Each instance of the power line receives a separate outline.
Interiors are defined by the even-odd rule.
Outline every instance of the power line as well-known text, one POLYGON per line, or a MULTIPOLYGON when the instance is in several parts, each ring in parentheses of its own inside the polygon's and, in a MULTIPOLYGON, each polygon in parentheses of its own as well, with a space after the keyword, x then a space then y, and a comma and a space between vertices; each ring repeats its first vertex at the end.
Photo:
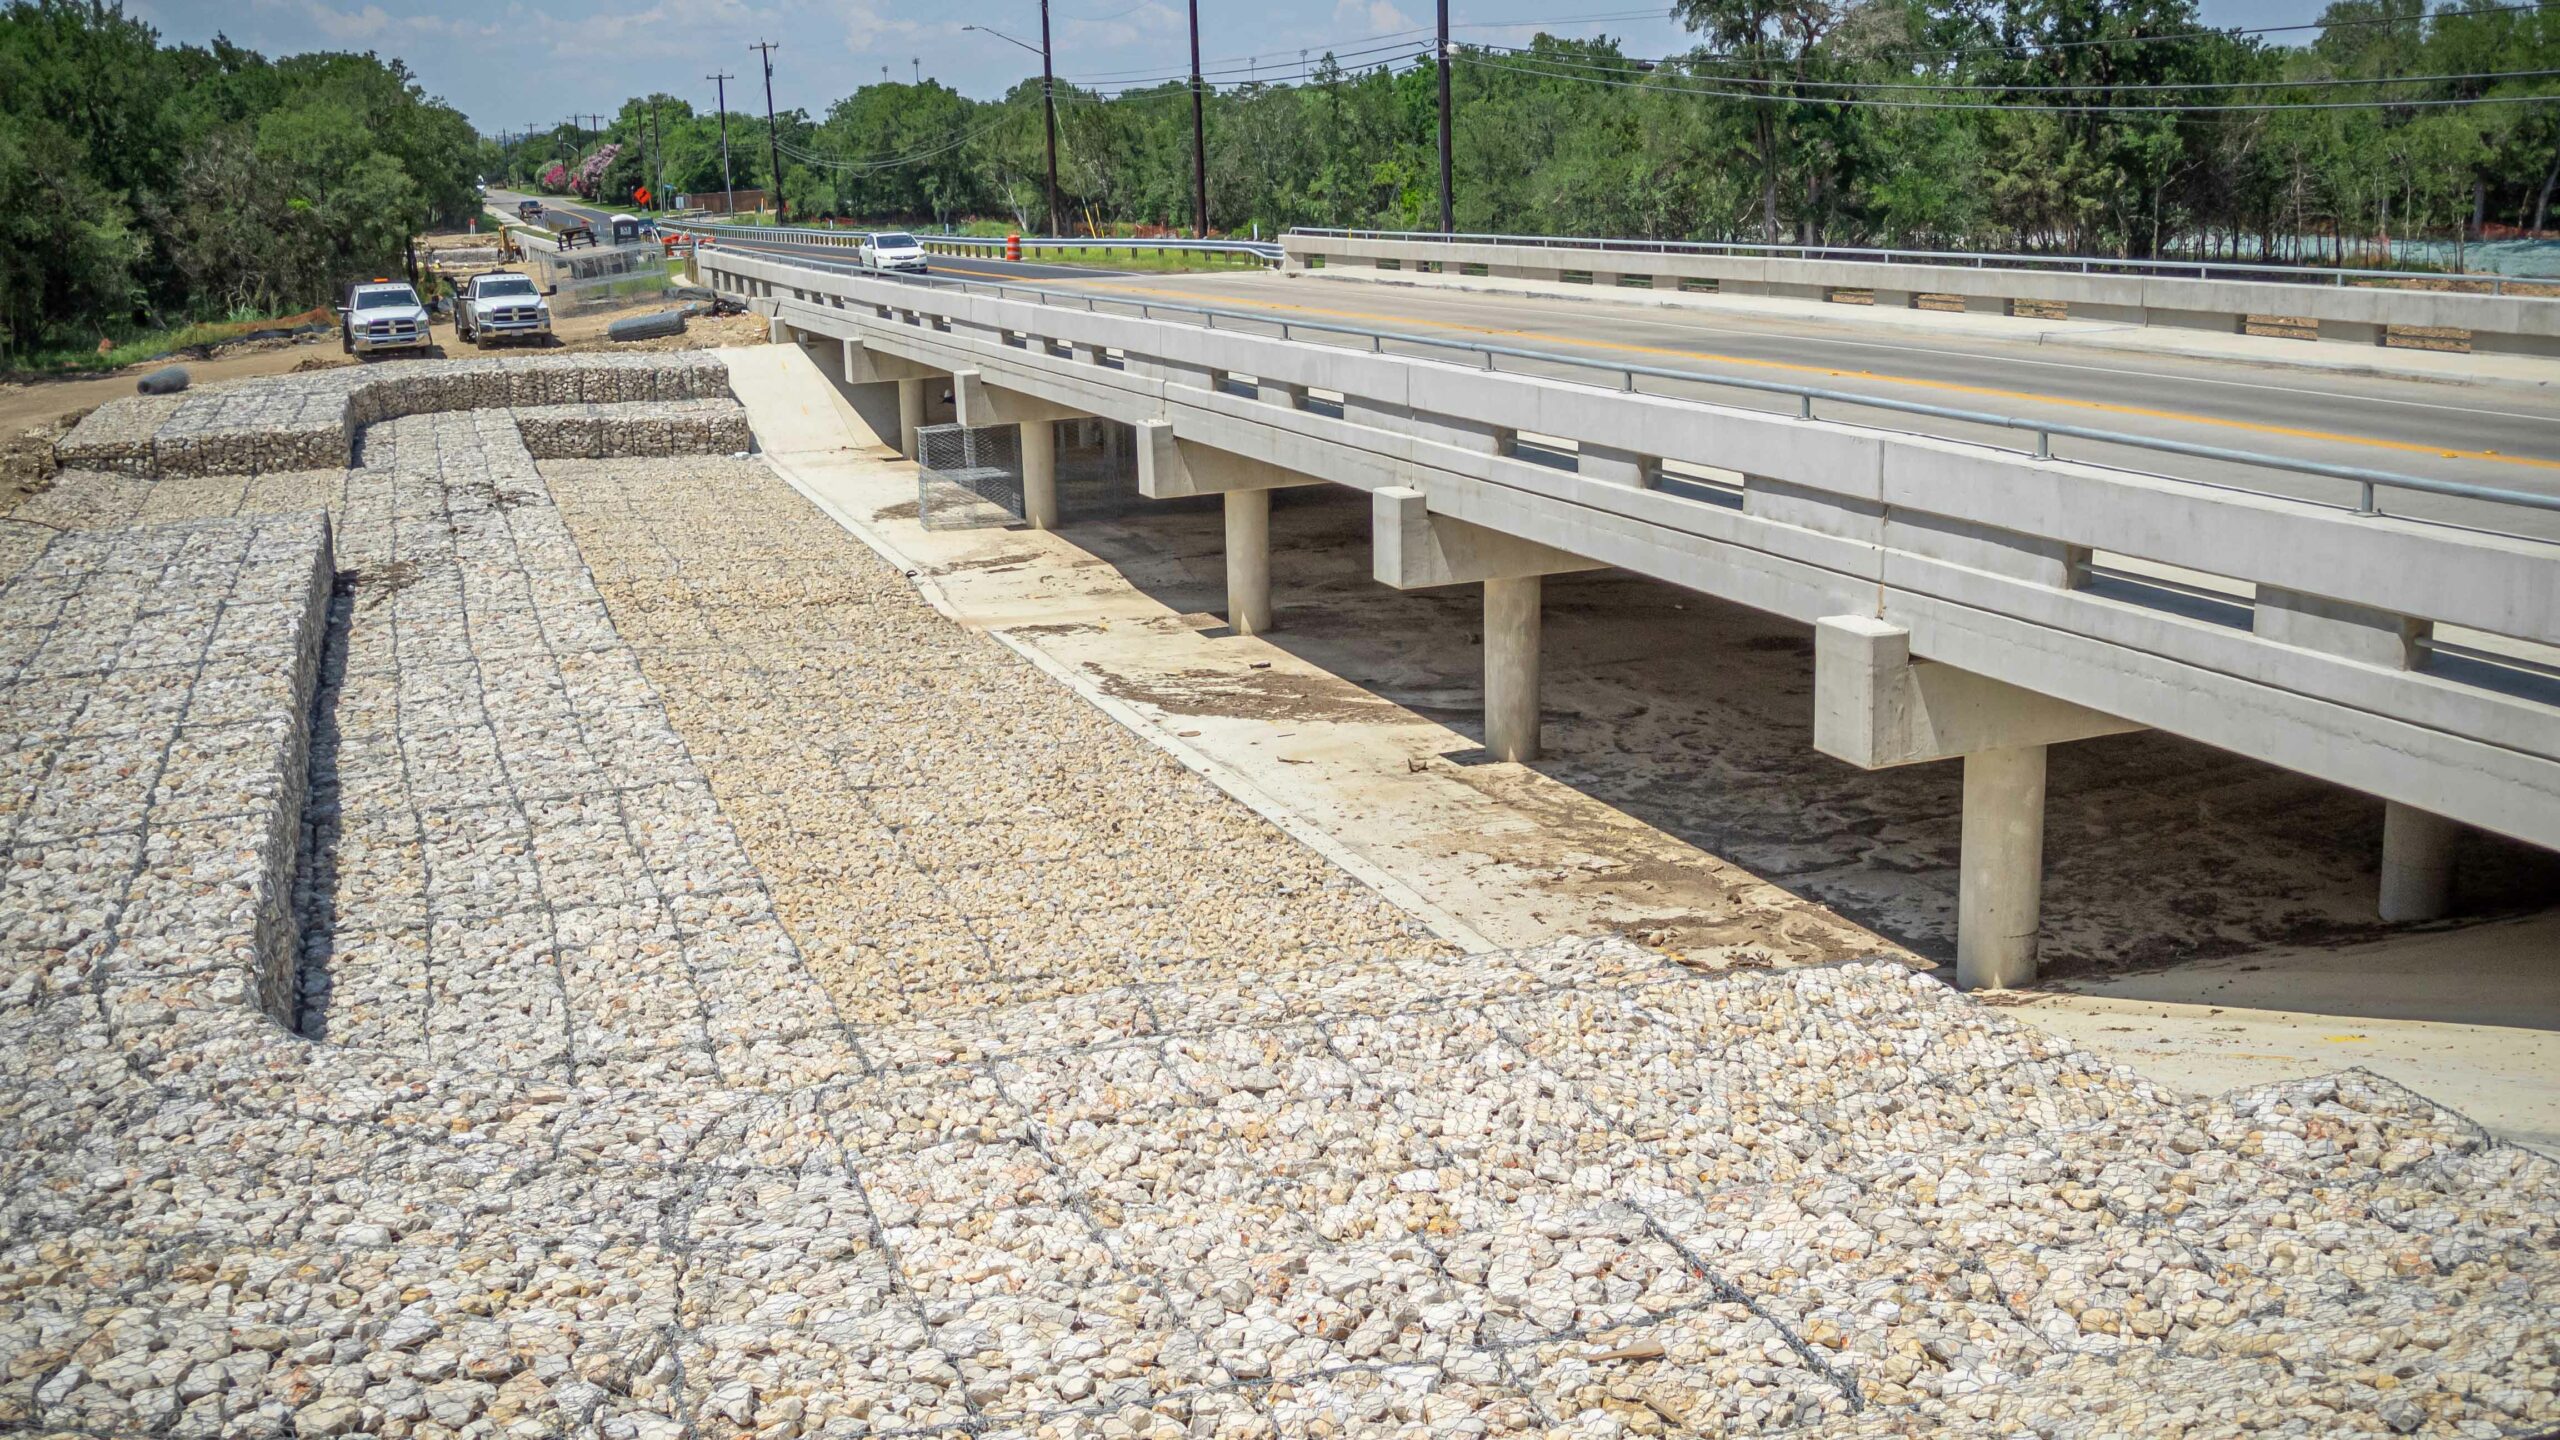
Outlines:
POLYGON ((1663 80, 1626 80, 1540 68, 1511 58, 1488 59, 1461 53, 1457 62, 1488 71, 1519 73, 1616 88, 1640 88, 1761 103, 1785 103, 1839 107, 2029 112, 2060 114, 2166 113, 2179 114, 2430 108, 2447 109, 2492 104, 2530 104, 2560 101, 2560 94, 2318 102, 2267 102, 2196 105, 2147 104, 2127 105, 2025 105, 1860 98, 1844 96, 1787 96, 1758 91, 1689 86, 1663 80))
MULTIPOLYGON (((2423 23, 2434 20, 2532 12, 2547 9, 2560 0, 2528 0, 2522 3, 2437 12, 2433 15, 2378 16, 2225 29, 2202 27, 2148 34, 2048 42, 2024 41, 2008 44, 1986 44, 1932 49, 1886 45, 1885 53, 1909 59, 1930 58, 1942 59, 1984 54, 2037 55, 2084 48, 2128 46, 2218 37, 2231 38, 2314 31, 2329 32, 2367 27, 2423 23)), ((1709 63, 1751 63, 1753 57, 1694 54, 1682 60, 1709 63)))
MULTIPOLYGON (((1718 75, 1697 77, 1722 85, 1833 90, 1912 90, 1963 93, 2096 93, 2308 89, 2362 86, 2560 78, 2560 69, 2527 70, 2353 78, 2343 77, 2206 82, 2148 82, 2056 84, 2009 84, 1949 81, 1839 81, 1718 75)), ((1480 45, 1475 49, 1501 52, 1539 64, 1608 73, 1647 68, 1652 62, 1579 61, 1519 47, 1480 45)))

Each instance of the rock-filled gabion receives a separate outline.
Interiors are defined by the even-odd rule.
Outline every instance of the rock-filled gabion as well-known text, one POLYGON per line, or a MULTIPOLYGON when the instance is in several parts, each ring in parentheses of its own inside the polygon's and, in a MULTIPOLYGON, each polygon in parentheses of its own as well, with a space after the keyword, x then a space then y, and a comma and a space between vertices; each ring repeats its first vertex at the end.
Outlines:
POLYGON ((141 1025, 159 1011, 159 983, 291 1020, 299 960, 292 890, 308 777, 308 718, 331 579, 326 516, 306 514, 64 534, 0 590, 0 654, 9 660, 1 738, 13 762, 1 820, 10 849, 9 894, 0 906, 13 952, 64 957, 94 977, 107 1012, 141 1025), (111 936, 111 957, 93 953, 111 936))
MULTIPOLYGON (((312 684, 276 603, 309 592, 314 522, 225 522, 56 538, 0 597, 0 814, 8 845, 0 974, 0 1426, 86 1435, 705 1436, 2533 1435, 2560 1423, 2560 1172, 2400 1089, 2356 1073, 2188 1103, 1889 965, 1702 975, 1613 939, 1478 956, 1223 957, 1188 947, 1082 987, 1068 931, 1045 973, 849 1015, 776 913, 777 882, 741 846, 696 754, 807 764, 785 735, 678 725, 621 632, 774 578, 680 559, 681 608, 619 581, 610 607, 506 415, 417 416, 376 427, 342 490, 333 624, 312 684), (316 696, 300 878, 306 1035, 289 1033, 221 957, 257 954, 289 791, 188 742, 296 705, 316 696), (185 692, 138 681, 195 657, 185 692)), ((1043 817, 1009 817, 1002 737, 937 732, 940 687, 1047 683, 950 625, 951 674, 876 699, 877 777, 836 780, 844 804, 902 814, 901 766, 979 767, 989 814, 948 842, 1043 854, 1043 817)), ((874 622, 843 634, 925 669, 914 595, 863 572, 874 622)), ((1340 894, 1235 888, 1238 930, 1292 926, 1340 894)), ((909 879, 885 854, 832 852, 807 840, 794 873, 909 879)), ((1004 864, 927 884, 983 887, 967 913, 1004 915, 1004 864)), ((1065 846, 1047 862, 1106 884, 1127 870, 1065 846)), ((898 943, 896 904, 868 913, 872 943, 898 943)), ((1136 767, 1108 800, 1161 783, 1136 767)))
POLYGON ((62 468, 159 477, 241 474, 346 467, 362 427, 401 417, 451 411, 731 399, 726 367, 710 355, 676 353, 644 356, 580 355, 409 361, 335 368, 171 397, 130 397, 110 402, 85 418, 55 449, 62 468))
POLYGON ((634 458, 705 454, 739 454, 747 451, 753 441, 744 408, 730 399, 523 407, 513 411, 524 445, 535 459, 634 458))

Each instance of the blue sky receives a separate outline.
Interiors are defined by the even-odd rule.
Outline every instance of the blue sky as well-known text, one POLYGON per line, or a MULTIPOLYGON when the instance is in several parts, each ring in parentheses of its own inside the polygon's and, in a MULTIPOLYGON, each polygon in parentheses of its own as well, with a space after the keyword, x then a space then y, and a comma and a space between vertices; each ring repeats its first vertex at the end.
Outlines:
MULTIPOLYGON (((550 125, 575 112, 612 112, 625 96, 662 90, 712 105, 712 71, 729 71, 732 108, 762 108, 761 77, 750 41, 775 40, 775 102, 816 112, 858 84, 923 72, 973 96, 991 96, 1036 67, 1035 57, 998 38, 962 29, 974 22, 1037 44, 1038 0, 649 0, 645 5, 549 0, 127 0, 127 9, 175 41, 203 42, 218 32, 269 55, 316 49, 368 50, 405 59, 430 91, 458 106, 485 132, 550 125)), ((1200 0, 1204 69, 1218 79, 1295 75, 1302 55, 1382 46, 1381 59, 1433 23, 1433 0, 1310 0, 1306 3, 1200 0)), ((1058 74, 1093 86, 1177 74, 1188 68, 1184 0, 1051 0, 1058 74)), ((1453 29, 1463 39, 1519 44, 1534 32, 1617 36, 1636 54, 1683 49, 1686 34, 1667 19, 1668 0, 1452 0, 1453 29)), ((2205 0, 2204 16, 2214 24, 2279 25, 2315 18, 2321 0, 2205 0)))

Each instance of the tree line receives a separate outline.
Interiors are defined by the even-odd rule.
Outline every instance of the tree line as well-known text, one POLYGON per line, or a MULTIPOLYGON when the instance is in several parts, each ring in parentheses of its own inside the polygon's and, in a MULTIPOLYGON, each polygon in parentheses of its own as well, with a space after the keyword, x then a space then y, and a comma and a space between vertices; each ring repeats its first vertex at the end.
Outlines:
MULTIPOLYGON (((2543 103, 2560 68, 2560 8, 2482 0, 2430 9, 2422 0, 2336 0, 2313 22, 2272 34, 2205 28, 2190 0, 1681 0, 1696 46, 1667 60, 1630 57, 1614 41, 1539 38, 1526 47, 1461 46, 1453 66, 1456 227, 1462 230, 2079 252, 2350 259, 2377 237, 2474 237, 2494 227, 2544 228, 2560 172, 2560 105, 2543 103)), ((1328 57, 1283 80, 1217 85, 1207 102, 1210 221, 1222 234, 1310 225, 1437 228, 1436 81, 1424 54, 1349 64, 1328 57)), ((779 115, 770 151, 762 114, 729 117, 735 183, 769 190, 775 151, 793 214, 940 225, 985 216, 1028 228, 1043 225, 1045 155, 1036 78, 991 101, 971 100, 936 82, 866 84, 826 110, 779 115)), ((1060 224, 1071 230, 1192 224, 1190 89, 1179 79, 1107 92, 1058 84, 1060 224)), ((660 176, 669 195, 720 188, 718 117, 677 96, 629 100, 603 132, 536 134, 492 155, 491 164, 527 178, 610 137, 626 147, 605 181, 611 197, 660 176)))
POLYGON ((155 31, 107 0, 12 0, 0 13, 0 353, 16 356, 196 321, 270 314, 326 303, 351 275, 391 272, 420 228, 475 212, 479 139, 459 112, 428 98, 402 64, 365 55, 308 54, 272 60, 218 38, 208 46, 162 46, 155 31))

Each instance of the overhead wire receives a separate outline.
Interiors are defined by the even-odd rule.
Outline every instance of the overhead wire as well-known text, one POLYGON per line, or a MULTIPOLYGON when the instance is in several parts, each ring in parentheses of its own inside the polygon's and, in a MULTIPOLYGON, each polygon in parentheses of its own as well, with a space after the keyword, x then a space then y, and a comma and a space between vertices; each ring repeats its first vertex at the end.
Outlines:
MULTIPOLYGON (((1947 81, 1834 81, 1758 76, 1701 75, 1714 84, 1844 90, 1915 90, 1968 93, 2053 93, 2263 90, 2560 78, 2560 68, 2374 77, 2277 78, 2236 81, 2017 84, 1947 81)), ((1679 56, 1664 62, 1581 60, 1520 47, 1477 46, 1548 66, 1612 73, 1641 70, 1650 65, 1687 63, 1679 56)))
MULTIPOLYGON (((1545 68, 1510 57, 1489 58, 1462 52, 1451 57, 1458 64, 1487 71, 1525 74, 1615 88, 1640 88, 1761 103, 1782 103, 1849 108, 1883 108, 2031 112, 2067 114, 2172 113, 2181 114, 2429 108, 2448 109, 2494 104, 2533 104, 2560 101, 2560 94, 2423 98, 2388 100, 2269 102, 2200 104, 2034 105, 1867 98, 1829 95, 1785 95, 1746 89, 1720 88, 1727 82, 1720 76, 1712 86, 1684 85, 1666 78, 1624 79, 1545 68)), ((2265 88, 2283 89, 2279 82, 2265 88)))

